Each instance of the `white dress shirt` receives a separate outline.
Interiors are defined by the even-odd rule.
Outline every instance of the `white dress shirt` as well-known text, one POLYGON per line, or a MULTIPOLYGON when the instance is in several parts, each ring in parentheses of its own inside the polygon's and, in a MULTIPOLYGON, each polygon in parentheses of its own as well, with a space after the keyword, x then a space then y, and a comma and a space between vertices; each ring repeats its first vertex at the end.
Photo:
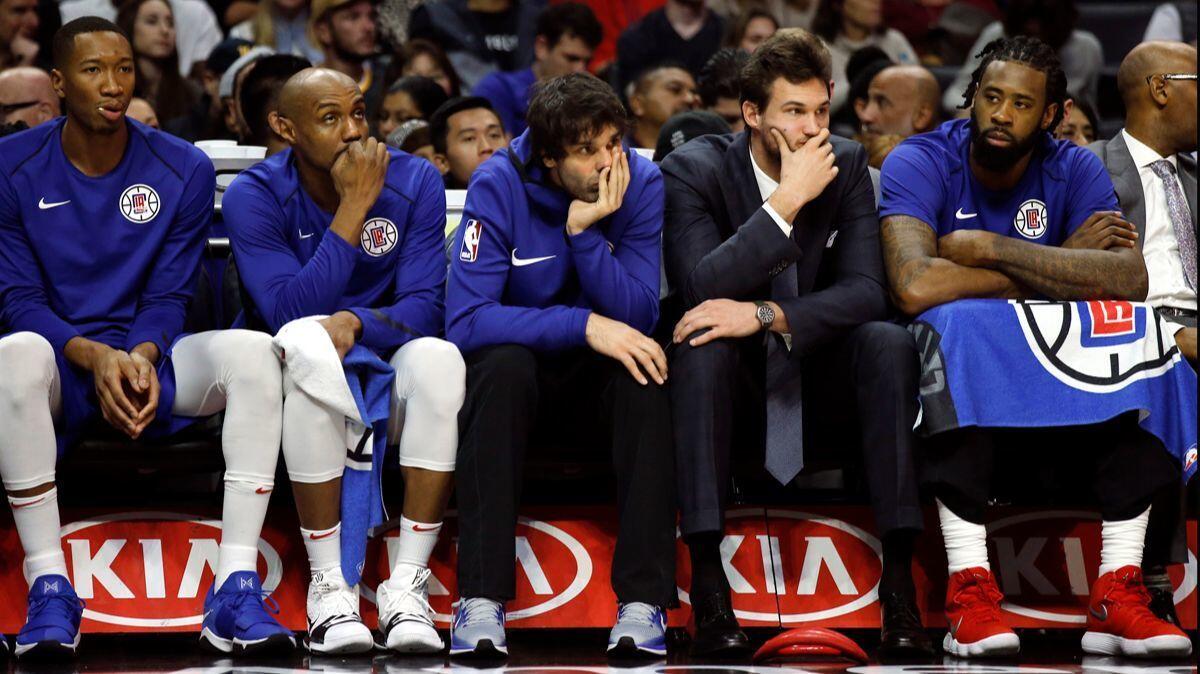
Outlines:
POLYGON ((763 209, 772 217, 786 237, 790 238, 794 226, 782 218, 767 201, 779 186, 778 182, 774 180, 759 168, 750 150, 750 159, 760 196, 763 201, 763 209))
MULTIPOLYGON (((1197 297, 1195 291, 1188 287, 1184 274, 1183 265, 1176 236, 1168 208, 1165 188, 1162 181, 1150 167, 1155 161, 1165 159, 1152 149, 1132 136, 1123 128, 1122 134, 1138 172, 1143 191, 1146 217, 1144 237, 1142 246, 1149 279, 1149 289, 1146 301, 1153 306, 1166 306, 1182 309, 1197 310, 1197 297)), ((1178 170, 1178 164, 1175 155, 1164 158, 1178 170)), ((1177 172, 1173 178, 1178 184, 1179 178, 1177 172)), ((1180 183, 1180 193, 1186 193, 1180 183)))

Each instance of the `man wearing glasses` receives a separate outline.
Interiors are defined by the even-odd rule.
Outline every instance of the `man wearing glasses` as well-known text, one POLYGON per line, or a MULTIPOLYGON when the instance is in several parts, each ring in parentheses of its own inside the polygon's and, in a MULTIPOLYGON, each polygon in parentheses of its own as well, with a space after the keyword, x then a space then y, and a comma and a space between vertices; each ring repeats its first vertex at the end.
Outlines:
MULTIPOLYGON (((1197 49, 1180 42, 1145 42, 1134 48, 1119 65, 1118 85, 1127 113, 1125 127, 1110 140, 1096 142, 1088 147, 1101 157, 1113 182, 1123 215, 1135 226, 1148 274, 1147 301, 1168 321, 1178 326, 1174 336, 1182 354, 1195 365, 1197 357, 1197 177, 1195 152, 1197 148, 1197 49)), ((1142 567, 1144 581, 1151 597, 1150 607, 1157 616, 1178 625, 1173 598, 1174 589, 1166 573, 1166 565, 1186 562, 1182 487, 1172 482, 1153 500, 1142 567)))
POLYGON ((60 115, 60 102, 52 87, 49 75, 42 70, 34 67, 19 67, 0 71, 0 124, 9 124, 21 121, 31 128, 60 115))

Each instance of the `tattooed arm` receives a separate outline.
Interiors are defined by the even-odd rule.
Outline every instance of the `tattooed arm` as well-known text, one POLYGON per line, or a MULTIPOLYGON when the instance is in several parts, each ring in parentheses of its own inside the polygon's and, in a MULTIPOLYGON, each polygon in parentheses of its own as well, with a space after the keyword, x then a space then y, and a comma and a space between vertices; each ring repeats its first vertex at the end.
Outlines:
POLYGON ((938 255, 966 266, 998 271, 1044 296, 1058 300, 1083 300, 1112 299, 1144 301, 1148 287, 1148 275, 1142 254, 1137 247, 1115 247, 1109 250, 1077 249, 1043 245, 976 230, 959 230, 938 240, 938 255))
POLYGON ((911 216, 895 215, 884 217, 881 222, 881 234, 885 266, 894 303, 905 314, 914 316, 928 309, 954 300, 968 298, 1013 298, 1027 295, 1011 278, 1000 272, 958 264, 938 256, 938 243, 933 229, 924 222, 911 216))

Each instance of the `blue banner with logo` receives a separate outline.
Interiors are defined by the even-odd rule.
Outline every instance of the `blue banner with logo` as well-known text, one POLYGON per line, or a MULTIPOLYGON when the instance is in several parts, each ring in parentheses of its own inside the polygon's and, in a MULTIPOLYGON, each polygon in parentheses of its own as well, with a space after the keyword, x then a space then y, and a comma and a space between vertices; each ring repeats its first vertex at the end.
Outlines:
POLYGON ((1126 412, 1138 411, 1141 427, 1158 437, 1183 468, 1183 479, 1188 481, 1197 469, 1197 374, 1177 349, 1173 335, 1178 326, 1164 321, 1149 305, 1119 301, 1064 302, 991 300, 962 300, 930 309, 909 325, 922 356, 921 411, 917 429, 923 436, 968 426, 1016 428, 1085 425, 1103 422, 1126 412))

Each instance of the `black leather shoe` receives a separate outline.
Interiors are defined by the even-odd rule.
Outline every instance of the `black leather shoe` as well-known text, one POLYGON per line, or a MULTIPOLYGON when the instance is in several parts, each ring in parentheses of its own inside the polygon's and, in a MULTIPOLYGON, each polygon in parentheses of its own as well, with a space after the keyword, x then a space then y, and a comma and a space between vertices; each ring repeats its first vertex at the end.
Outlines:
POLYGON ((1168 587, 1147 588, 1151 599, 1149 608, 1156 617, 1177 627, 1181 627, 1179 619, 1176 612, 1172 589, 1168 587))
POLYGON ((692 597, 692 615, 689 627, 692 639, 690 652, 694 656, 721 657, 729 658, 747 656, 752 652, 748 637, 740 628, 733 612, 729 595, 727 591, 692 597))
POLYGON ((916 658, 931 657, 934 652, 932 643, 920 620, 918 607, 914 599, 905 595, 896 593, 884 593, 880 595, 881 615, 881 638, 879 650, 879 658, 916 658))

